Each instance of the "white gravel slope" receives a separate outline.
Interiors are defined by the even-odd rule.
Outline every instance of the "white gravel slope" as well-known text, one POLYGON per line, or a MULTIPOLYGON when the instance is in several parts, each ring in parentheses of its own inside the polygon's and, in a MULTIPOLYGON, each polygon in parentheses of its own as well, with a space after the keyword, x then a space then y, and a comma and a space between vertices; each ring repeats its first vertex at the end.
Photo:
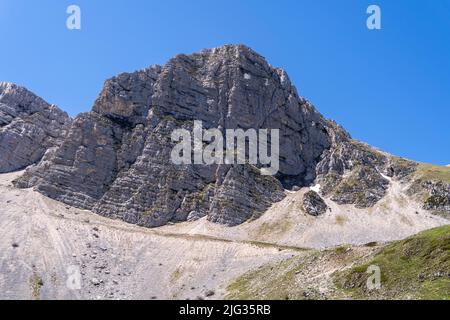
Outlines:
POLYGON ((71 208, 47 198, 31 190, 18 190, 11 187, 10 182, 17 174, 0 175, 0 202, 3 206, 0 210, 0 299, 195 299, 199 297, 205 298, 208 291, 214 291, 212 299, 221 297, 228 282, 242 273, 266 263, 292 256, 296 251, 286 250, 281 251, 276 247, 263 247, 246 243, 231 242, 179 234, 167 234, 163 232, 141 228, 101 217, 86 211, 71 208), (82 274, 81 290, 69 289, 66 282, 78 267, 82 274))
POLYGON ((391 180, 388 195, 373 207, 368 209, 358 209, 351 205, 338 205, 329 199, 325 200, 330 209, 327 213, 319 217, 308 216, 303 210, 302 205, 303 194, 310 189, 305 188, 297 192, 287 192, 287 197, 282 201, 273 205, 261 218, 233 228, 228 228, 210 223, 204 219, 191 223, 185 223, 161 228, 173 232, 212 235, 228 239, 241 240, 253 240, 274 243, 281 245, 320 249, 342 245, 362 245, 372 242, 385 242, 400 240, 425 230, 449 224, 450 221, 426 211, 422 209, 420 204, 404 195, 408 186, 401 184, 397 181, 391 180))

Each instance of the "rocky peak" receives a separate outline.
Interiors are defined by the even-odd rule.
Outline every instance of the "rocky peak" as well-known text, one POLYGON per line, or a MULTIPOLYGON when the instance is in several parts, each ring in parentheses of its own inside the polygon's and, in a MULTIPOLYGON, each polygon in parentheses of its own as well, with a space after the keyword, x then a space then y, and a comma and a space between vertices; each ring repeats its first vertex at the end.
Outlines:
POLYGON ((12 83, 4 82, 0 82, 0 103, 7 105, 16 112, 27 112, 29 113, 45 109, 48 105, 45 101, 35 95, 26 89, 20 86, 16 85, 12 83))
POLYGON ((132 73, 124 73, 107 81, 90 113, 79 115, 70 127, 67 137, 51 159, 43 165, 28 171, 16 184, 23 187, 36 186, 37 190, 50 197, 78 207, 91 209, 100 214, 148 226, 162 225, 170 221, 184 221, 189 218, 207 216, 211 221, 232 225, 236 225, 262 213, 274 202, 284 198, 283 186, 289 188, 295 185, 307 185, 315 179, 317 164, 323 152, 331 146, 327 122, 308 101, 298 96, 287 75, 283 70, 271 67, 262 56, 242 45, 229 45, 188 55, 178 55, 163 66, 155 66, 132 73), (212 166, 189 165, 177 167, 170 162, 170 152, 175 144, 169 139, 174 129, 192 129, 194 120, 202 121, 204 128, 233 129, 280 129, 280 168, 278 177, 263 177, 251 166, 216 165, 212 166), (61 188, 61 180, 66 185, 61 188))
POLYGON ((49 104, 31 92, 24 88, 11 83, 4 82, 0 82, 0 173, 8 172, 24 168, 39 161, 48 150, 60 144, 68 126, 71 120, 68 115, 57 107, 49 104))

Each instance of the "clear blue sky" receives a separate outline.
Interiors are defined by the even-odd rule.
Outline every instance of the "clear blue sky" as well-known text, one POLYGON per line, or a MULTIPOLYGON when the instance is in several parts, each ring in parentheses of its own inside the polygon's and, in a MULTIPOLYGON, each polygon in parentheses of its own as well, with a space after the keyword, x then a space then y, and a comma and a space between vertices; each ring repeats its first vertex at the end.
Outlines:
POLYGON ((156 63, 161 65, 176 53, 188 53, 229 43, 244 43, 265 56, 272 65, 282 67, 288 71, 300 94, 311 100, 324 115, 339 122, 356 138, 394 154, 420 161, 442 164, 450 164, 450 0, 417 1, 413 0, 294 0, 290 1, 260 0, 166 0, 162 1, 142 0, 115 1, 97 0, 40 0, 0 0, 0 25, 1 35, 0 66, 0 80, 14 82, 27 87, 50 102, 58 105, 73 115, 90 109, 105 80, 121 72, 139 69, 156 63), (82 10, 82 31, 70 31, 66 29, 66 8, 71 4, 78 4, 82 10), (366 10, 369 4, 378 4, 382 10, 382 31, 371 31, 366 28, 366 10))

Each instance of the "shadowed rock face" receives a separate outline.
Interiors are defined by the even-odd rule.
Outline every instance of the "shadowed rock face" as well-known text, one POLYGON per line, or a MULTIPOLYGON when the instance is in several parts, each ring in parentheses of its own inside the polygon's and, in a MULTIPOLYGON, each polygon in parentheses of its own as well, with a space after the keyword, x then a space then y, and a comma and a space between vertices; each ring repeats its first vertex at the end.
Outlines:
POLYGON ((19 170, 36 163, 41 160, 45 153, 50 149, 61 144, 63 138, 70 123, 70 119, 68 115, 57 107, 49 104, 26 89, 10 83, 0 82, 0 173, 5 173, 19 170))
POLYGON ((163 66, 156 66, 130 74, 122 74, 107 81, 91 112, 79 115, 73 122, 63 143, 38 166, 30 168, 15 184, 20 187, 34 187, 44 195, 71 205, 92 210, 102 215, 149 227, 155 227, 174 222, 198 219, 207 216, 210 221, 232 226, 240 224, 261 214, 273 203, 284 198, 284 189, 296 186, 308 186, 315 181, 321 182, 324 195, 332 194, 339 203, 354 203, 361 207, 371 206, 384 196, 389 183, 380 172, 388 173, 389 157, 362 144, 354 142, 345 131, 334 123, 324 119, 309 102, 298 96, 285 71, 270 66, 265 59, 247 47, 230 45, 190 55, 179 55, 163 66), (280 170, 276 177, 262 176, 257 167, 250 165, 173 165, 170 159, 172 148, 171 133, 176 129, 192 129, 194 120, 202 120, 204 128, 233 129, 280 129, 280 170), (365 191, 347 180, 352 177, 363 184, 365 191))

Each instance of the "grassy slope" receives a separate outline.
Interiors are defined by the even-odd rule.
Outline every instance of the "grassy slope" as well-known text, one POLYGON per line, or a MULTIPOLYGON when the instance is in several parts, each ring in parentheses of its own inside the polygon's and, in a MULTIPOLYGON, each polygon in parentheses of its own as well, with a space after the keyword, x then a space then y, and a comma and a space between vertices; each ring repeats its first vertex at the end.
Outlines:
POLYGON ((323 251, 312 251, 304 252, 300 255, 274 264, 269 264, 247 273, 239 277, 228 286, 226 298, 240 300, 289 300, 312 299, 324 299, 328 297, 323 292, 328 286, 326 277, 322 277, 323 273, 328 273, 336 268, 341 268, 361 259, 361 253, 355 250, 351 250, 346 247, 340 247, 336 249, 323 251))
POLYGON ((441 181, 445 183, 450 183, 450 167, 439 166, 435 165, 421 163, 417 168, 416 175, 419 179, 426 181, 441 181))
POLYGON ((390 244, 366 263, 355 267, 348 271, 342 272, 336 276, 336 282, 345 294, 351 297, 361 299, 450 299, 450 226, 445 226, 421 233, 408 239, 390 244), (366 271, 370 265, 375 265, 381 268, 382 289, 370 292, 367 288, 366 283, 368 276, 366 271))
POLYGON ((373 249, 368 257, 363 253, 358 254, 361 250, 350 250, 343 248, 319 252, 313 252, 287 260, 274 265, 267 265, 243 275, 235 280, 228 288, 228 299, 336 299, 450 299, 450 225, 425 232, 405 240, 392 243, 378 249, 373 249), (382 289, 371 292, 367 290, 366 283, 369 276, 366 271, 370 265, 376 265, 380 267, 382 274, 382 289), (320 272, 324 273, 334 269, 338 271, 332 273, 329 281, 320 281, 320 272), (324 284, 329 287, 324 290, 324 284))

